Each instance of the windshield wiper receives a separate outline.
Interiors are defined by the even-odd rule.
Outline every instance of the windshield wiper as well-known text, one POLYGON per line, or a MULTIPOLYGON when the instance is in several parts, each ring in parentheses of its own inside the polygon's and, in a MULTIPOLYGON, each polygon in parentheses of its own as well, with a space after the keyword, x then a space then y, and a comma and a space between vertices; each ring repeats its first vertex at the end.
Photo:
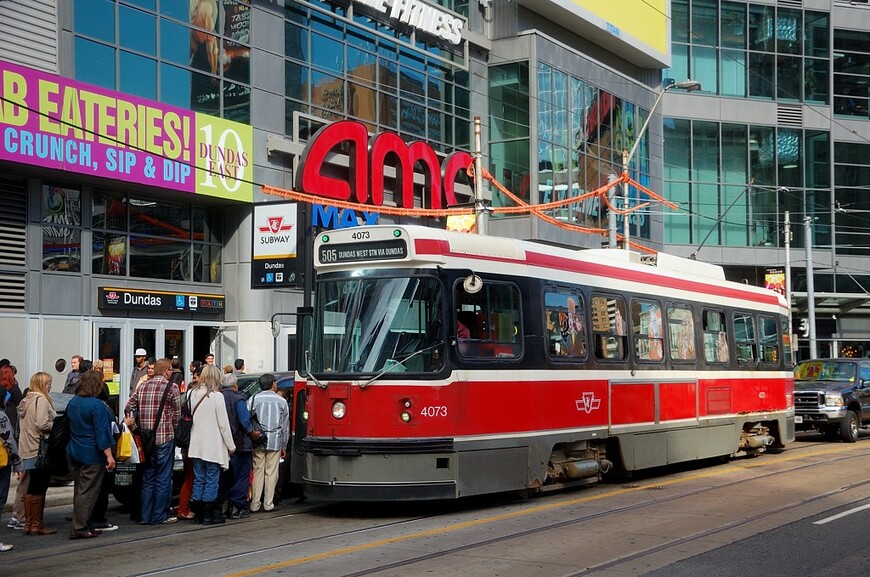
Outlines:
POLYGON ((310 351, 306 349, 305 354, 307 377, 310 377, 313 382, 321 389, 325 389, 326 385, 317 379, 312 372, 311 368, 312 362, 310 351))
POLYGON ((399 361, 394 360, 395 362, 386 367, 370 379, 364 382, 358 382, 358 386, 363 389, 387 373, 393 370, 397 367, 402 366, 408 361, 418 355, 437 348, 443 345, 443 341, 438 341, 438 342, 428 347, 418 350, 399 361))

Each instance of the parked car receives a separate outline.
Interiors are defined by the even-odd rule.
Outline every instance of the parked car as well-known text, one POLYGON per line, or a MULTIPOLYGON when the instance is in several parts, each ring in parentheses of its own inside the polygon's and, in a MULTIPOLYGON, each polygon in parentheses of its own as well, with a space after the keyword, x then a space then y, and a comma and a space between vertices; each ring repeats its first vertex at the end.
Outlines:
POLYGON ((815 430, 832 438, 840 437, 843 441, 853 443, 858 440, 859 429, 870 426, 870 359, 839 358, 837 359, 818 359, 802 361, 795 366, 795 428, 799 431, 815 430))
MULTIPOLYGON (((51 480, 52 484, 63 485, 67 484, 73 481, 73 471, 68 459, 66 452, 66 446, 50 446, 49 455, 52 472, 52 476, 51 480)), ((65 413, 68 402, 74 395, 68 393, 56 392, 50 392, 53 407, 56 411, 55 426, 65 417, 65 413)))
MULTIPOLYGON (((246 400, 255 394, 260 391, 259 383, 259 379, 262 375, 268 373, 245 373, 238 376, 238 380, 237 384, 239 392, 243 395, 246 400)), ((278 371, 270 373, 274 375, 278 383, 279 387, 284 383, 288 383, 292 388, 294 380, 294 372, 289 372, 278 371)))
MULTIPOLYGON (((133 502, 135 496, 142 486, 134 484, 134 475, 137 465, 132 464, 128 461, 116 463, 112 493, 116 500, 123 505, 127 505, 133 502)), ((173 499, 177 498, 180 493, 184 475, 183 460, 182 454, 180 449, 176 447, 172 475, 172 494, 173 499)))

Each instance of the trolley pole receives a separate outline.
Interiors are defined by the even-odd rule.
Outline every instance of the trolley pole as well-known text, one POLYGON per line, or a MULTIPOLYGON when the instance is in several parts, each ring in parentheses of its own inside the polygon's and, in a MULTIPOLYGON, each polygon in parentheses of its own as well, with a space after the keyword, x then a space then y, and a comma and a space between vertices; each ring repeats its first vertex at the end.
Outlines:
POLYGON ((817 358, 817 349, 814 296, 814 284, 812 254, 812 234, 811 225, 814 218, 806 215, 804 218, 807 286, 807 297, 810 358, 814 359, 817 358))
POLYGON ((483 174, 481 127, 481 120, 479 116, 474 116, 474 171, 475 207, 475 222, 477 234, 482 235, 488 235, 488 214, 483 192, 483 174))

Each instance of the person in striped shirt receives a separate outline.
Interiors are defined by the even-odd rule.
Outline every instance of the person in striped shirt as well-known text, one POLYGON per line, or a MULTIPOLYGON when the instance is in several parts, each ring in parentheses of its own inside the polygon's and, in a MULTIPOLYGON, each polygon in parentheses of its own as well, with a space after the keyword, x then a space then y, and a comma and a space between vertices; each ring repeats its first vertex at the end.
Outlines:
POLYGON ((267 444, 253 450, 253 478, 250 511, 253 513, 261 510, 270 511, 274 509, 274 499, 280 460, 286 457, 286 448, 290 433, 289 406, 286 400, 277 393, 277 380, 273 374, 267 373, 259 378, 260 392, 252 396, 248 403, 250 411, 255 414, 267 437, 267 444))

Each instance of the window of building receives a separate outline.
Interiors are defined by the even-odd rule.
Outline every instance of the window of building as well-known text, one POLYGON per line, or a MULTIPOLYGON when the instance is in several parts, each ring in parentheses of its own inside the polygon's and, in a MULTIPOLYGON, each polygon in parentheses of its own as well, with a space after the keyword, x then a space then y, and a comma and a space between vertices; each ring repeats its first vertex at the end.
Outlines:
POLYGON ((547 337, 547 353, 552 357, 574 359, 584 359, 587 354, 587 346, 584 298, 578 291, 559 291, 546 291, 544 297, 547 337))
POLYGON ((592 329, 595 357, 600 360, 627 360, 627 350, 626 306, 623 297, 593 295, 591 299, 591 313, 592 329))
POLYGON ((636 358, 641 361, 661 362, 664 358, 664 335, 662 321, 662 307, 658 301, 636 299, 631 301, 632 320, 631 324, 636 358))
POLYGON ((854 30, 834 30, 833 74, 834 113, 838 115, 856 117, 867 119, 870 114, 870 93, 868 93, 868 82, 870 82, 870 32, 854 30))
MULTIPOLYGON (((729 124, 698 120, 664 119, 664 197, 679 205, 682 210, 665 212, 665 243, 701 246, 782 246, 783 213, 788 210, 793 214, 812 213, 819 219, 814 222, 814 245, 819 246, 830 245, 831 214, 826 204, 830 199, 830 132, 751 125, 729 124)), ((793 247, 803 242, 795 236, 793 247)))
MULTIPOLYGON (((362 14, 358 5, 352 4, 352 23, 336 18, 332 14, 349 17, 348 9, 326 3, 309 7, 293 3, 285 6, 285 95, 287 99, 285 123, 286 134, 303 138, 307 136, 293 134, 293 113, 298 112, 328 120, 353 119, 364 123, 370 132, 397 131, 405 140, 426 140, 438 153, 471 148, 470 76, 464 69, 467 65, 462 47, 447 46, 421 33, 408 36, 408 32, 391 26, 405 26, 395 21, 390 26, 362 14)), ((467 4, 450 1, 444 7, 467 10, 467 4)))
POLYGON ((669 306, 667 312, 669 344, 669 353, 672 360, 681 361, 692 361, 696 360, 695 335, 695 326, 693 314, 690 308, 682 306, 669 306))
MULTIPOLYGON (((530 71, 527 61, 489 67, 489 102, 490 120, 489 124, 490 158, 493 173, 502 184, 526 202, 531 203, 530 186, 530 84, 530 71)), ((511 206, 515 203, 499 191, 493 190, 493 206, 511 206)))
MULTIPOLYGON (((835 208, 833 225, 838 254, 859 255, 866 256, 870 247, 870 229, 867 225, 867 219, 870 214, 870 197, 867 192, 867 186, 870 181, 870 144, 838 142, 834 144, 835 208)), ((864 271, 851 271, 856 275, 864 271)), ((858 292, 867 292, 859 287, 858 292)), ((820 211, 819 217, 826 216, 820 211)))
POLYGON ((127 2, 116 0, 75 0, 73 16, 75 78, 80 81, 244 123, 250 123, 250 37, 251 7, 246 0, 194 0, 190 2, 161 2, 159 13, 154 1, 127 2))
POLYGON ((81 270, 82 205, 80 189, 47 184, 42 187, 41 201, 42 229, 42 270, 76 272, 81 270))
MULTIPOLYGON (((537 66, 538 193, 536 202, 547 203, 572 198, 601 187, 621 173, 623 152, 633 146, 635 131, 645 122, 648 112, 608 92, 541 61, 537 66)), ((559 220, 593 228, 607 228, 606 219, 600 203, 596 200, 566 204, 550 210, 549 214, 559 220)), ((648 135, 644 135, 629 168, 631 177, 644 185, 649 182, 648 135)), ((631 214, 632 235, 649 239, 649 220, 642 211, 631 214)), ((632 206, 647 199, 634 188, 630 188, 632 206)), ((491 96, 491 107, 500 108, 503 104, 491 96)), ((526 192, 527 186, 510 190, 526 192)), ((491 91, 497 88, 491 78, 491 91)))
POLYGON ((92 273, 108 275, 205 283, 219 283, 221 276, 221 253, 220 214, 216 209, 177 202, 157 201, 111 192, 94 192, 92 203, 92 273))
POLYGON ((673 0, 671 10, 672 66, 664 75, 679 80, 690 78, 701 81, 703 91, 726 96, 827 104, 829 100, 828 83, 830 51, 828 41, 830 26, 828 13, 732 1, 706 0, 673 0))

